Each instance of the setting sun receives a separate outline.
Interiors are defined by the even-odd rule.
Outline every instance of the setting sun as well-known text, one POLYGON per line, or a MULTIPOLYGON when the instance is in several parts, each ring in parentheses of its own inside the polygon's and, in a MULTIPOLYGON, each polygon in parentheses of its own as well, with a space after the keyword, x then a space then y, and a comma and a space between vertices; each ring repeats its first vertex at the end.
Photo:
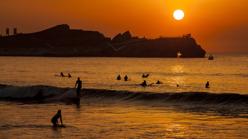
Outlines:
POLYGON ((248 0, 89 0, 0 0, 0 133, 0 139, 31 139, 36 138, 57 139, 61 138, 82 139, 109 139, 144 138, 157 139, 164 138, 201 139, 205 138, 218 139, 224 138, 237 139, 248 139, 248 18, 247 14, 248 0))
POLYGON ((182 20, 184 18, 184 14, 185 15, 183 10, 177 9, 179 10, 175 10, 173 14, 174 19, 178 20, 182 20))

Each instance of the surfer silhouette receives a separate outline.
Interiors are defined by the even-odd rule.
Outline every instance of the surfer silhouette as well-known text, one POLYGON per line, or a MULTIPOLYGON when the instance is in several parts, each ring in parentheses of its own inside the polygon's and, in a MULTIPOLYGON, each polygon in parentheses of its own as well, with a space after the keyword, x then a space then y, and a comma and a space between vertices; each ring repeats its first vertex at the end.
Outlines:
POLYGON ((147 78, 151 75, 149 74, 144 74, 143 72, 142 78, 147 78))
POLYGON ((121 80, 121 75, 118 75, 117 78, 117 80, 121 80))
POLYGON ((163 84, 163 81, 162 83, 159 79, 156 83, 157 84, 163 84))
POLYGON ((60 74, 61 77, 65 77, 64 73, 62 71, 60 74))
POLYGON ((81 82, 80 78, 79 76, 75 84, 76 89, 77 97, 80 98, 80 96, 82 85, 82 80, 81 82))
POLYGON ((68 73, 68 78, 71 78, 72 77, 70 73, 68 73))
POLYGON ((128 77, 127 74, 124 78, 124 81, 128 81, 128 77))
POLYGON ((52 117, 51 121, 53 125, 53 127, 58 127, 59 126, 58 122, 59 124, 58 119, 60 119, 61 125, 62 127, 63 125, 62 117, 61 110, 57 110, 59 111, 52 117))
POLYGON ((208 80, 205 86, 205 88, 210 88, 210 84, 208 80))
POLYGON ((149 86, 147 85, 147 81, 145 79, 140 85, 144 87, 145 87, 149 86))

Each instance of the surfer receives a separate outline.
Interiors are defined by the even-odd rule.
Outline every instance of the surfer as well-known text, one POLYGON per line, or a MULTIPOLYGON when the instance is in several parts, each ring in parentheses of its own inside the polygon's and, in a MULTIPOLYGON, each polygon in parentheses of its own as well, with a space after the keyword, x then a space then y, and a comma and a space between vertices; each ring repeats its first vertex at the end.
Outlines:
POLYGON ((124 78, 125 81, 128 81, 128 77, 127 74, 124 78))
POLYGON ((121 80, 121 75, 118 75, 116 79, 119 80, 121 80))
POLYGON ((78 77, 77 82, 76 80, 75 86, 77 94, 77 97, 80 98, 80 94, 82 86, 82 80, 81 82, 80 77, 78 77))
POLYGON ((147 85, 147 81, 145 79, 140 85, 144 87, 145 87, 149 86, 147 85))
POLYGON ((159 80, 155 83, 158 84, 164 84, 159 80))
POLYGON ((72 77, 70 73, 68 73, 68 78, 71 78, 72 77))
POLYGON ((62 71, 60 74, 61 77, 65 77, 64 73, 62 71))
POLYGON ((208 80, 205 86, 205 88, 210 88, 210 84, 208 80))
POLYGON ((59 111, 52 117, 51 121, 53 125, 53 127, 58 127, 59 126, 58 122, 59 124, 58 119, 60 119, 61 125, 62 127, 63 125, 62 117, 61 110, 57 110, 59 111))
POLYGON ((149 74, 144 74, 143 73, 142 78, 147 78, 151 75, 149 74))

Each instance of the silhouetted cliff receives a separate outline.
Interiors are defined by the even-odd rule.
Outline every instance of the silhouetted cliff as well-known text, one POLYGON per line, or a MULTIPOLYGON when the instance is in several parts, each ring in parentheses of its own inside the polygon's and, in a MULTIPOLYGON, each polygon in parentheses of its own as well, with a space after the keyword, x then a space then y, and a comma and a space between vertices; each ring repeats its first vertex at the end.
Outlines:
POLYGON ((0 55, 5 56, 74 56, 97 57, 176 57, 179 50, 182 54, 182 57, 205 57, 205 51, 198 45, 194 39, 189 36, 174 38, 145 39, 138 38, 136 37, 132 37, 131 33, 128 31, 122 34, 119 34, 111 40, 100 33, 95 31, 89 31, 70 29, 69 25, 59 25, 39 32, 26 34, 21 34, 10 36, 0 37, 0 55))

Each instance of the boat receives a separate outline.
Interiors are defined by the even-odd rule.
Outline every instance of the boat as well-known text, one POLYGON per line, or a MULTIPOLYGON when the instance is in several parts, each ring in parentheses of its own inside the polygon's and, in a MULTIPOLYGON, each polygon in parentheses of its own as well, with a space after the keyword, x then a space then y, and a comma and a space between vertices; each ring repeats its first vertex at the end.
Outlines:
POLYGON ((214 56, 213 55, 209 55, 208 60, 214 60, 214 56))

